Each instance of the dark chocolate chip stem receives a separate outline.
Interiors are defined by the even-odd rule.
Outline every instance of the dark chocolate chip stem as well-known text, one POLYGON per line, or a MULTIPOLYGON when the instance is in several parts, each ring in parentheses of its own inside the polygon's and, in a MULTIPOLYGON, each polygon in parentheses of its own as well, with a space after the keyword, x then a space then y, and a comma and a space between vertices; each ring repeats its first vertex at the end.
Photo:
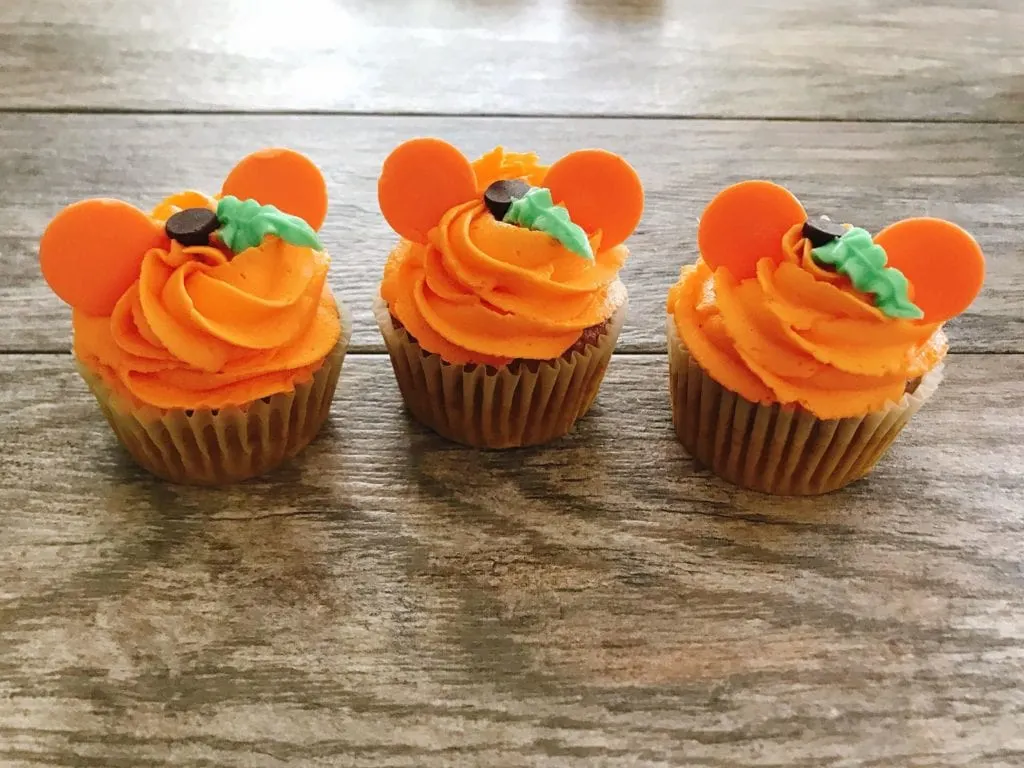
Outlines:
POLYGON ((165 230, 168 237, 187 247, 208 245, 210 236, 220 227, 220 223, 214 211, 206 208, 188 208, 174 214, 166 221, 165 230))
POLYGON ((842 224, 823 217, 812 219, 807 219, 803 226, 803 236, 809 240, 813 248, 819 248, 843 236, 846 230, 842 224))
POLYGON ((484 199, 488 209, 497 220, 503 220, 513 201, 524 197, 530 189, 529 185, 520 180, 514 179, 510 180, 500 180, 493 183, 487 188, 484 194, 484 199))

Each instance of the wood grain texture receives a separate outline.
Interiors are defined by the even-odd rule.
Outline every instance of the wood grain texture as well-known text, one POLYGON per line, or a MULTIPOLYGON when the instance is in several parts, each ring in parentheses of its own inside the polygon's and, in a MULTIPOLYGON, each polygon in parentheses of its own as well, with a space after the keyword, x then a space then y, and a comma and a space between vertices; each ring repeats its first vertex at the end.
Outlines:
POLYGON ((0 765, 89 767, 603 768, 613 766, 736 768, 1007 768, 1024 764, 1024 290, 1024 5, 1018 0, 715 0, 289 0, 164 0, 4 0, 0 11, 0 765), (39 279, 35 243, 50 217, 71 200, 110 194, 146 206, 183 187, 215 190, 233 161, 255 148, 284 143, 308 152, 325 170, 333 199, 324 238, 334 257, 331 285, 355 315, 356 332, 329 427, 301 458, 271 476, 229 489, 199 490, 160 483, 133 466, 117 445, 68 357, 69 313, 39 279), (694 465, 672 436, 663 348, 663 299, 681 264, 693 261, 697 215, 719 187, 752 176, 786 183, 809 207, 874 229, 913 214, 947 217, 972 230, 988 255, 989 281, 971 311, 952 323, 947 380, 870 478, 822 499, 778 499, 731 488, 694 465), (439 134, 475 155, 500 143, 553 159, 578 146, 603 146, 627 155, 647 183, 648 207, 623 276, 631 290, 631 315, 597 405, 570 437, 544 448, 489 454, 445 443, 406 417, 369 307, 393 238, 376 209, 375 180, 384 155, 403 138, 439 134))
POLYGON ((401 140, 419 134, 443 135, 474 156, 500 143, 515 148, 534 148, 550 161, 581 145, 601 146, 624 153, 636 166, 647 187, 647 213, 631 243, 633 255, 622 275, 631 293, 630 316, 619 346, 624 351, 663 350, 664 298, 681 265, 695 259, 696 220, 717 189, 742 178, 765 177, 787 184, 813 211, 845 217, 873 231, 907 216, 930 215, 948 218, 971 230, 987 252, 989 273, 984 292, 966 314, 949 325, 954 350, 973 352, 1024 351, 1024 255, 1019 234, 1024 228, 1024 127, 1016 125, 830 124, 798 122, 636 121, 573 119, 506 119, 319 117, 0 115, 0 177, 15 180, 0 187, 0 350, 65 350, 70 340, 69 312, 42 282, 37 265, 36 243, 49 218, 68 202, 88 196, 118 196, 149 208, 166 194, 189 187, 215 191, 232 163, 249 151, 268 145, 286 144, 307 151, 326 170, 332 201, 323 239, 335 258, 330 282, 355 315, 354 349, 364 351, 384 349, 370 310, 385 259, 396 238, 383 221, 376 203, 376 179, 384 156, 401 140))
POLYGON ((0 373, 0 585, 0 764, 15 766, 536 766, 902 766, 1012 766, 1024 761, 1024 544, 1022 464, 1024 357, 956 355, 946 381, 870 479, 821 500, 781 500, 732 489, 696 470, 671 435, 664 356, 616 357, 597 406, 570 437, 546 449, 487 454, 447 444, 407 421, 385 356, 351 356, 329 428, 301 460, 269 478, 227 490, 188 489, 157 483, 129 465, 65 355, 6 355, 0 373))
POLYGON ((863 0, 824 6, 817 0, 519 0, 430 0, 415 3, 374 0, 293 0, 285 5, 275 0, 178 0, 140 5, 134 0, 41 0, 0 4, 1 108, 192 110, 326 110, 482 114, 627 114, 684 116, 1024 120, 1024 56, 1019 44, 1024 8, 1018 0, 863 0))

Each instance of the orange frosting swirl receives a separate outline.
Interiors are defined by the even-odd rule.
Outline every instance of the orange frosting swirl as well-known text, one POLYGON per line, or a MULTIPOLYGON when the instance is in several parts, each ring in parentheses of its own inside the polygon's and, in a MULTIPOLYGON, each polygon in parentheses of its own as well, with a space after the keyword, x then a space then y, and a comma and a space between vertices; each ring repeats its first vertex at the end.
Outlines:
MULTIPOLYGON (((576 342, 585 328, 607 321, 623 298, 616 278, 629 253, 624 245, 600 250, 600 233, 589 236, 595 257, 592 262, 571 252, 549 235, 494 220, 480 198, 452 207, 430 233, 426 245, 403 240, 389 257, 380 291, 390 310, 425 350, 438 354, 449 363, 503 365, 516 358, 544 360, 559 357, 576 342)), ((520 178, 541 187, 546 170, 532 154, 505 153, 496 150, 473 163, 480 194, 496 179, 520 178)))
MULTIPOLYGON (((170 249, 154 248, 144 255, 140 277, 121 297, 110 317, 94 317, 77 310, 73 314, 75 353, 82 363, 101 374, 106 382, 125 397, 160 408, 216 408, 242 404, 288 390, 311 377, 341 336, 339 313, 326 281, 329 259, 322 251, 294 246, 272 236, 230 259, 225 251, 213 246, 184 247, 172 240, 170 249)), ((165 219, 179 208, 202 204, 199 193, 185 193, 168 199, 153 211, 154 218, 165 219)))
POLYGON ((802 236, 802 224, 794 226, 784 237, 780 262, 768 257, 758 261, 756 277, 738 281, 726 267, 712 271, 703 260, 682 269, 679 282, 670 289, 667 306, 678 334, 700 366, 722 385, 752 402, 798 405, 825 419, 859 416, 902 399, 908 380, 924 375, 942 361, 948 346, 940 324, 889 318, 853 289, 847 278, 818 266, 811 256, 812 245, 802 236))

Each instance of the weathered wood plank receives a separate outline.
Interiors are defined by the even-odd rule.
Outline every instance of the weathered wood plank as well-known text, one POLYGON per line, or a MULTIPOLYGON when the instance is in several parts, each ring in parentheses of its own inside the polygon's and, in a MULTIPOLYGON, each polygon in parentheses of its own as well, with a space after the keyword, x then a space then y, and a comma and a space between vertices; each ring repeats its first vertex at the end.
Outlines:
POLYGON ((331 186, 332 205, 324 237, 336 260, 331 283, 356 315, 355 348, 380 351, 383 347, 369 310, 386 254, 395 241, 376 205, 376 177, 386 152, 406 137, 421 134, 443 135, 474 155, 501 143, 518 148, 535 148, 551 160, 580 145, 604 146, 624 153, 638 168, 648 188, 648 212, 632 242, 633 256, 623 275, 631 293, 630 318, 620 343, 625 351, 653 351, 663 348, 663 299, 681 264, 694 260, 695 223, 706 201, 723 185, 747 177, 768 177, 788 185, 813 209, 847 217, 874 231, 905 216, 926 214, 951 218, 974 232, 989 256, 989 275, 985 291, 968 313, 950 326, 953 345, 959 351, 1024 351, 1024 261, 1019 234, 1024 228, 1024 126, 821 124, 800 122, 642 121, 559 119, 356 118, 352 117, 100 116, 0 115, 0 177, 11 180, 0 187, 0 350, 62 350, 69 345, 69 311, 47 290, 38 273, 35 243, 48 220, 63 204, 86 196, 113 195, 149 206, 163 195, 187 187, 215 189, 235 158, 266 144, 291 144, 308 152, 324 167, 331 186))
POLYGON ((695 469, 672 438, 661 356, 617 356, 597 408, 574 435, 549 448, 500 454, 443 444, 402 415, 386 357, 354 355, 347 363, 332 425, 301 462, 268 479, 229 490, 184 489, 153 482, 127 464, 65 356, 5 355, 0 370, 0 585, 0 761, 6 765, 187 766, 553 766, 654 765, 751 766, 1010 766, 1024 760, 1023 484, 1024 356, 954 355, 945 385, 870 479, 822 500, 781 500, 730 489, 695 469))
POLYGON ((823 7, 815 0, 689 2, 685 0, 522 0, 515 4, 450 0, 398 5, 371 0, 294 0, 285 7, 272 0, 182 0, 148 5, 142 16, 135 0, 42 0, 0 4, 0 108, 193 110, 326 110, 485 114, 622 114, 747 117, 1021 120, 1024 116, 1024 60, 1019 43, 1024 7, 1016 0, 869 0, 823 7))

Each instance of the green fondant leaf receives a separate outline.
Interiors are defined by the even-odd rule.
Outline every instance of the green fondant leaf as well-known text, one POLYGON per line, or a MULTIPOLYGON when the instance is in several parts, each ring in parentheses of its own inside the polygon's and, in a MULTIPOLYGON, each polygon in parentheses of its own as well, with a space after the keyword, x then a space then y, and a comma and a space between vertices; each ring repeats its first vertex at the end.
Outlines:
POLYGON ((555 238, 570 251, 586 259, 592 260, 594 256, 588 237, 583 229, 571 221, 569 213, 565 208, 554 204, 550 191, 545 188, 533 188, 522 197, 513 201, 503 220, 507 223, 516 224, 532 230, 544 232, 555 238))
POLYGON ((909 300, 909 281, 898 269, 885 267, 887 256, 883 248, 874 243, 869 233, 860 228, 850 228, 842 237, 812 251, 813 258, 820 263, 834 267, 836 271, 849 277, 854 287, 859 291, 873 295, 875 305, 887 316, 908 319, 919 319, 923 317, 923 311, 909 300))
POLYGON ((307 222, 300 218, 283 212, 272 205, 260 205, 255 199, 241 200, 233 196, 227 196, 218 201, 217 216, 221 223, 219 237, 232 252, 237 253, 260 245, 266 236, 274 235, 293 245, 321 250, 322 245, 315 231, 307 222))

